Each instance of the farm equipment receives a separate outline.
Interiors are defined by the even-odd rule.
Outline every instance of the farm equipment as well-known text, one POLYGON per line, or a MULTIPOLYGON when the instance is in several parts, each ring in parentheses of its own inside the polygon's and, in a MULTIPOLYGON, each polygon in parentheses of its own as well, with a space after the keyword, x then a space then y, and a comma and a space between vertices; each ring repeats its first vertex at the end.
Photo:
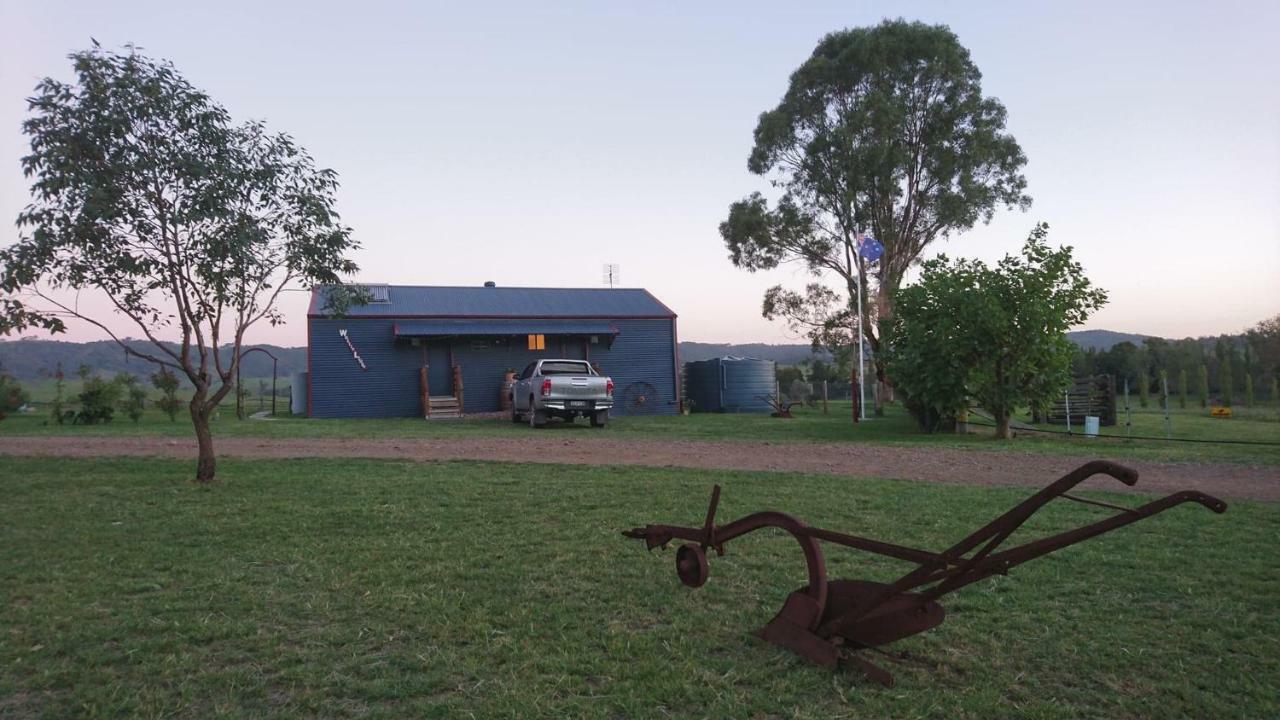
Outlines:
POLYGON ((653 524, 623 532, 626 537, 645 540, 646 548, 665 547, 673 540, 687 541, 676 550, 676 575, 691 588, 701 587, 709 577, 708 548, 723 556, 726 543, 758 529, 779 528, 791 534, 801 547, 808 570, 808 584, 791 593, 776 616, 757 633, 762 638, 834 671, 843 658, 863 672, 868 678, 891 687, 892 674, 855 653, 874 649, 939 626, 946 614, 938 600, 945 595, 1039 557, 1152 516, 1183 503, 1196 502, 1217 513, 1226 512, 1226 502, 1196 491, 1181 491, 1132 509, 1067 493, 1088 477, 1103 473, 1131 486, 1139 479, 1135 471, 1110 462, 1096 461, 1083 464, 946 550, 937 553, 809 526, 789 514, 773 511, 757 512, 721 526, 714 523, 721 489, 714 485, 705 521, 701 528, 653 524), (998 547, 1040 508, 1057 497, 1118 511, 1107 519, 997 552, 998 547), (860 580, 828 580, 820 540, 913 563, 918 566, 890 584, 860 580))

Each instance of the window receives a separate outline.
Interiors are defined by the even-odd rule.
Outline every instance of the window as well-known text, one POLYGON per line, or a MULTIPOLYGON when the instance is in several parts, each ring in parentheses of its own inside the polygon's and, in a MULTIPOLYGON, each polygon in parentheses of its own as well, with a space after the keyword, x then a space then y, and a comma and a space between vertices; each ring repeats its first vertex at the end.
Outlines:
POLYGON ((530 334, 528 337, 528 350, 545 350, 545 336, 542 334, 530 334))
POLYGON ((589 366, 586 362, 573 361, 563 361, 555 362, 543 361, 541 368, 541 374, 545 376, 552 375, 589 375, 593 374, 589 366))
POLYGON ((520 379, 527 379, 532 377, 535 368, 537 363, 535 362, 526 366, 520 375, 520 379))

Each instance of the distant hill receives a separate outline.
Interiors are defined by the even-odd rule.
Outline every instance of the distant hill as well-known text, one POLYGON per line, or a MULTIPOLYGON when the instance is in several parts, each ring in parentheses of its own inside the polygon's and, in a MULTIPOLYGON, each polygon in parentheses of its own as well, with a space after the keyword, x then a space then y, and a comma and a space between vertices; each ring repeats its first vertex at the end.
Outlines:
MULTIPOLYGON (((87 364, 106 377, 121 372, 147 376, 155 370, 150 363, 128 356, 112 341, 81 343, 33 339, 22 339, 13 341, 0 341, 0 367, 20 380, 33 381, 48 377, 59 362, 68 376, 73 376, 80 364, 87 364)), ((680 342, 681 362, 691 362, 726 356, 750 357, 771 360, 784 365, 793 365, 811 360, 814 356, 808 344, 745 344, 680 342)), ((1067 333, 1068 339, 1085 349, 1092 347, 1105 350, 1120 342, 1128 341, 1141 346, 1144 335, 1103 330, 1088 330, 1067 333)), ((287 348, 269 345, 262 345, 279 358, 279 373, 282 378, 306 370, 306 347, 287 348)), ((244 359, 243 376, 252 378, 271 377, 271 360, 260 353, 253 353, 244 359)), ((139 349, 153 350, 148 342, 137 341, 139 349)), ((819 356, 825 361, 831 357, 824 353, 819 356)), ((228 350, 224 347, 223 352, 226 358, 228 350)))
MULTIPOLYGON (((748 357, 774 361, 780 364, 792 365, 810 360, 813 355, 810 344, 726 344, 691 342, 681 342, 679 346, 681 362, 693 362, 727 356, 748 357)), ((823 352, 822 359, 829 360, 829 355, 823 352)))
POLYGON ((1142 345, 1145 338, 1154 336, 1103 330, 1086 330, 1082 331, 1067 332, 1066 338, 1085 350, 1092 348, 1102 351, 1108 350, 1113 346, 1122 342, 1128 341, 1138 346, 1142 345))
MULTIPOLYGON (((113 341, 100 341, 84 343, 33 339, 28 338, 14 341, 0 341, 0 364, 6 372, 23 381, 33 381, 49 377, 60 362, 66 377, 73 377, 81 364, 88 364, 97 374, 108 377, 123 372, 146 377, 157 370, 153 364, 135 357, 130 357, 113 341)), ((262 348, 279 357, 279 376, 286 379, 291 373, 306 370, 306 348, 285 348, 263 344, 262 348)), ((254 353, 244 358, 241 376, 248 378, 270 377, 272 372, 271 359, 261 353, 254 353)), ((135 341, 140 352, 156 353, 156 349, 148 341, 135 341)), ((230 359, 229 347, 223 347, 223 358, 230 359)))

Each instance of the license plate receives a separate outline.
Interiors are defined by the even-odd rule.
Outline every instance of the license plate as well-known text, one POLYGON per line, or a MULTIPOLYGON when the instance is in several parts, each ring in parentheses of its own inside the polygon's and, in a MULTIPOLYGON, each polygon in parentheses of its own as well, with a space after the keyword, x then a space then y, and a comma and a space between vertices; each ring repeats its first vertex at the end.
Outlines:
POLYGON ((569 407, 582 408, 589 407, 591 402, 587 401, 582 401, 570 401, 568 404, 569 407))

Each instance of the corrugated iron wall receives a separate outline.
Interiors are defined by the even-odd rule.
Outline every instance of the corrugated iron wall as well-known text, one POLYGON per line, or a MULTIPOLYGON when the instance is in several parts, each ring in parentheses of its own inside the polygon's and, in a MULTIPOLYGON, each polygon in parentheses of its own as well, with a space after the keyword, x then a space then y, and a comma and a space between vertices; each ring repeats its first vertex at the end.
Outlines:
MULTIPOLYGON (((505 370, 521 371, 532 360, 554 357, 582 357, 584 343, 588 358, 614 379, 619 402, 628 388, 645 382, 656 390, 638 411, 643 414, 675 414, 678 410, 674 325, 672 319, 612 320, 619 332, 610 348, 607 336, 598 336, 595 344, 578 338, 548 337, 544 351, 529 351, 524 338, 456 338, 451 341, 453 363, 462 366, 464 387, 464 413, 491 412, 500 410, 500 393, 505 370)), ((393 318, 347 318, 340 320, 310 319, 311 327, 312 417, 375 417, 420 416, 419 371, 423 361, 423 349, 393 338, 393 318), (344 328, 369 369, 363 372, 338 331, 344 328)), ((432 395, 450 394, 453 389, 431 387, 432 395)), ((626 414, 620 402, 614 413, 626 414)))

